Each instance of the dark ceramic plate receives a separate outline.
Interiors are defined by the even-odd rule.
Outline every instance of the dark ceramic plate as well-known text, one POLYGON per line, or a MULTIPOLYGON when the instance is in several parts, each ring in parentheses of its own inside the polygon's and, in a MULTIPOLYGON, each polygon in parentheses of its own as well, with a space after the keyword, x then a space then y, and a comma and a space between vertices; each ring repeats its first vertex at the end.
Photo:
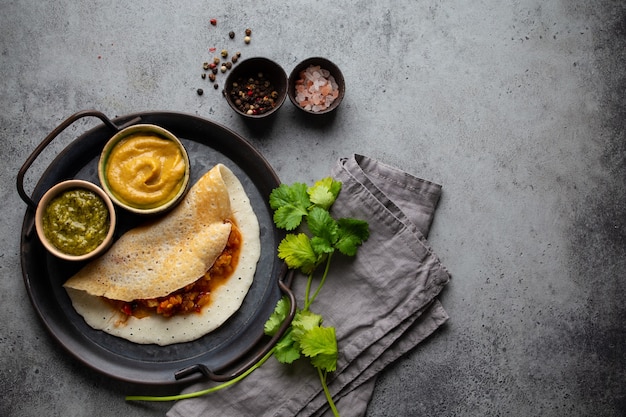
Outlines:
MULTIPOLYGON (((33 305, 43 323, 57 342, 77 359, 97 371, 118 380, 141 386, 176 387, 228 369, 236 368, 267 342, 263 337, 263 326, 283 292, 283 266, 275 252, 282 235, 274 226, 268 200, 269 194, 279 183, 279 179, 267 161, 245 139, 224 127, 198 117, 179 113, 149 112, 129 115, 111 120, 117 126, 141 123, 155 124, 168 130, 181 139, 190 156, 192 183, 217 163, 225 164, 238 176, 249 196, 260 223, 262 251, 253 284, 239 311, 217 330, 196 341, 168 346, 140 345, 95 330, 88 326, 75 311, 61 284, 83 265, 60 260, 47 253, 38 239, 34 226, 34 210, 29 207, 25 214, 21 238, 21 259, 24 282, 33 305)), ((100 152, 107 140, 115 133, 110 126, 102 124, 79 137, 66 147, 47 169, 33 191, 32 201, 37 202, 43 193, 55 184, 69 178, 85 179, 98 184, 97 165, 100 152)), ((127 212, 120 211, 116 237, 142 220, 127 212)), ((18 191, 23 191, 23 173, 18 178, 18 191)))

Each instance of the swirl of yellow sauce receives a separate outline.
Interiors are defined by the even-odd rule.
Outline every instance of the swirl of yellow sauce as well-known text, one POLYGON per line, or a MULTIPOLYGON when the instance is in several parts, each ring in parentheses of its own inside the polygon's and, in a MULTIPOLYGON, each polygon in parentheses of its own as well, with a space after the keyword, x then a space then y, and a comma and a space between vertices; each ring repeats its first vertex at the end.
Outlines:
POLYGON ((155 135, 137 134, 123 139, 112 149, 109 155, 105 171, 109 187, 119 200, 128 205, 138 208, 152 208, 160 206, 176 197, 182 186, 186 171, 185 159, 179 145, 173 141, 155 135))

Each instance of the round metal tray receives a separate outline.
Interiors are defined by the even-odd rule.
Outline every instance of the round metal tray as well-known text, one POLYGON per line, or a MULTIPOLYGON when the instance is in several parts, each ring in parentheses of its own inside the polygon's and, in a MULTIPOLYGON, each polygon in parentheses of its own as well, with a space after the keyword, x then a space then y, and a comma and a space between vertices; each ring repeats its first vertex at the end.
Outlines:
MULTIPOLYGON (((24 218, 21 237, 21 258, 23 277, 31 302, 46 328, 57 342, 78 360, 97 371, 117 380, 140 386, 178 387, 205 378, 221 381, 229 380, 242 373, 277 341, 277 336, 267 341, 263 335, 263 325, 273 310, 278 299, 284 294, 290 297, 294 312, 295 300, 289 289, 291 277, 277 256, 277 248, 283 234, 275 228, 268 200, 271 190, 279 185, 279 179, 265 158, 243 138, 225 127, 195 116, 180 113, 162 112, 137 113, 110 120, 97 111, 78 112, 66 120, 50 134, 25 163, 18 175, 17 190, 28 206, 24 218), (170 131, 181 139, 190 156, 192 183, 217 163, 223 163, 237 175, 249 196, 260 223, 262 252, 251 288, 238 312, 218 329, 195 341, 165 346, 136 344, 90 328, 75 311, 61 284, 83 265, 60 260, 48 253, 39 242, 34 226, 34 207, 45 191, 60 181, 71 178, 85 179, 98 184, 97 165, 99 154, 107 140, 119 129, 138 123, 156 124, 170 131), (35 187, 30 198, 24 190, 23 181, 25 173, 41 151, 64 129, 78 119, 87 116, 99 117, 104 123, 84 133, 65 148, 48 167, 35 187)), ((142 221, 138 216, 122 210, 118 213, 119 221, 115 237, 142 221)))

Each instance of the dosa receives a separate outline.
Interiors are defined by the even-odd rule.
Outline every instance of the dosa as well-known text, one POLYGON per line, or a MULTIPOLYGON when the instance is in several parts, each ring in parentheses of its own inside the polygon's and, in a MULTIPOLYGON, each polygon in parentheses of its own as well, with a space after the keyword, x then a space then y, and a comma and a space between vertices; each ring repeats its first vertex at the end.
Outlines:
POLYGON ((224 165, 218 164, 200 178, 180 204, 165 216, 151 223, 137 227, 123 234, 104 255, 88 264, 63 284, 75 309, 91 327, 136 343, 165 345, 195 340, 218 328, 239 309, 252 283, 260 253, 260 234, 258 221, 244 188, 235 175, 224 165), (224 249, 230 233, 232 223, 236 224, 242 237, 242 245, 236 268, 228 280, 211 294, 211 302, 199 312, 165 317, 155 314, 140 318, 132 316, 126 317, 104 299, 126 301, 162 297, 195 282, 207 272, 224 249))

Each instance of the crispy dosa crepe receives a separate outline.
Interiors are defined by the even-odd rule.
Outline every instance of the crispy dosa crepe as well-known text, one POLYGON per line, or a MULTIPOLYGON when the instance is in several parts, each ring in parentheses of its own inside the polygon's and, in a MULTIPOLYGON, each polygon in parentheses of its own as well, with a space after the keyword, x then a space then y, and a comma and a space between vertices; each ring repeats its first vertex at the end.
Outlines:
POLYGON ((219 164, 198 180, 181 203, 164 217, 152 223, 132 229, 119 238, 106 254, 88 264, 64 284, 74 307, 91 327, 137 343, 154 343, 163 345, 194 340, 217 328, 239 309, 252 283, 260 253, 259 224, 246 193, 236 176, 224 165, 219 164), (127 317, 102 298, 125 301, 163 297, 196 281, 206 273, 226 246, 231 228, 230 220, 236 224, 242 236, 242 245, 236 269, 227 282, 217 288, 212 294, 210 303, 202 308, 201 312, 167 317, 155 314, 141 319, 133 316, 127 317))

